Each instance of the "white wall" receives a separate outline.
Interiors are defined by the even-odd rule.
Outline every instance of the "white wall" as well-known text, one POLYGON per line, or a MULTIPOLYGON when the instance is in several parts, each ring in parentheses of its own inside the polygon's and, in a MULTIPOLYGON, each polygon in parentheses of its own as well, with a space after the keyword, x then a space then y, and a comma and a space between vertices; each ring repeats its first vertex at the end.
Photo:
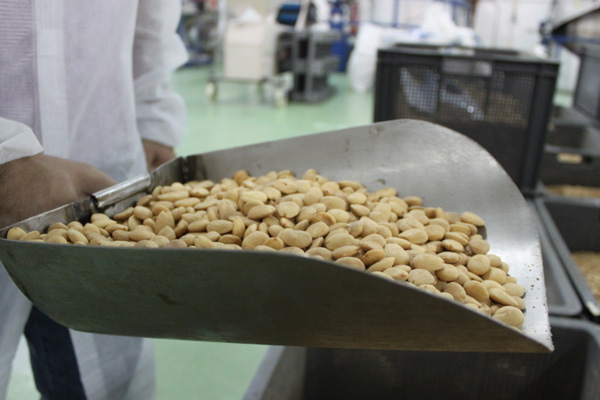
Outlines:
POLYGON ((558 56, 561 62, 559 75, 556 86, 558 91, 567 92, 574 92, 576 86, 580 63, 579 57, 575 55, 567 49, 563 48, 558 51, 558 56))
MULTIPOLYGON (((380 24, 387 25, 394 23, 409 25, 419 25, 422 23, 426 8, 430 4, 435 0, 372 0, 370 3, 370 12, 366 10, 365 14, 369 14, 370 21, 380 24)), ((466 12, 467 8, 463 7, 457 7, 456 12, 466 17, 466 12)), ((458 18, 463 21, 455 21, 460 25, 466 24, 466 18, 458 18)), ((452 5, 447 5, 448 12, 452 13, 453 9, 452 5)))
POLYGON ((247 0, 227 0, 227 4, 229 9, 235 14, 239 14, 244 11, 248 6, 253 8, 264 16, 266 16, 271 12, 277 9, 278 5, 284 2, 282 0, 255 0, 251 1, 247 0))
MULTIPOLYGON (((480 0, 474 18, 474 29, 482 38, 486 46, 515 49, 525 52, 532 52, 536 45, 540 44, 541 38, 539 31, 540 23, 550 17, 551 5, 551 0, 480 0)), ((579 59, 567 50, 563 49, 558 54, 561 63, 559 75, 557 82, 557 90, 569 92, 573 91, 575 87, 579 65, 579 59)))
POLYGON ((513 48, 529 53, 540 41, 539 29, 541 22, 548 18, 552 0, 482 0, 478 2, 474 20, 474 29, 482 38, 486 44, 495 47, 513 48))

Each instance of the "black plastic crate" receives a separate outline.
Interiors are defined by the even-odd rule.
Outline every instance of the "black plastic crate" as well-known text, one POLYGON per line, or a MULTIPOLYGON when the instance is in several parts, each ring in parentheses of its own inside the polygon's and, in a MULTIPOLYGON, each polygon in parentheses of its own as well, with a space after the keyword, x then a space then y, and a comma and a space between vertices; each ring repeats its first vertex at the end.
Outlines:
POLYGON ((600 131, 589 126, 576 124, 551 124, 546 137, 546 142, 540 172, 540 180, 546 185, 575 185, 600 187, 600 131))
POLYGON ((600 46, 596 45, 585 44, 581 46, 579 54, 580 58, 580 66, 573 103, 574 107, 581 111, 596 122, 600 122, 600 46))
POLYGON ((535 200, 538 210, 553 245, 569 277, 581 300, 587 315, 595 320, 600 322, 600 304, 592 292, 586 280, 580 271, 572 256, 572 252, 600 252, 600 199, 585 199, 567 198, 556 196, 545 196, 535 200))
POLYGON ((534 200, 527 200, 528 204, 538 231, 542 255, 548 309, 550 315, 564 317, 581 317, 582 311, 582 305, 577 293, 572 285, 560 259, 547 233, 534 200))
POLYGON ((551 317, 551 326, 555 351, 550 354, 431 352, 413 351, 380 351, 278 347, 269 348, 243 400, 317 400, 326 399, 363 400, 367 399, 388 400, 406 399, 515 400, 545 400, 549 399, 596 400, 600 391, 600 331, 596 325, 586 321, 551 317))
POLYGON ((441 124, 466 135, 477 141, 493 155, 524 192, 530 192, 535 189, 546 130, 551 114, 553 97, 558 71, 558 62, 527 57, 517 51, 477 48, 462 48, 446 46, 406 45, 397 45, 390 48, 380 49, 378 53, 375 92, 374 122, 405 118, 425 120, 441 124))

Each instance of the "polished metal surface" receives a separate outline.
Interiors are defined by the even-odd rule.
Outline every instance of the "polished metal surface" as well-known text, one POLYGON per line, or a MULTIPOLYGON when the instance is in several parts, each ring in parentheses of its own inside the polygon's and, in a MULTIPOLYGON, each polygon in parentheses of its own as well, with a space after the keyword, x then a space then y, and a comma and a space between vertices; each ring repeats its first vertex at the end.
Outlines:
POLYGON ((600 4, 597 2, 593 3, 577 1, 562 1, 556 3, 550 19, 551 25, 554 32, 566 29, 571 34, 577 38, 598 38, 598 27, 593 25, 597 21, 598 13, 600 10, 600 4))
POLYGON ((93 198, 95 199, 97 207, 101 209, 114 204, 142 191, 146 191, 149 187, 151 183, 151 177, 147 172, 138 176, 98 192, 94 194, 93 198))
MULTIPOLYGON (((286 168, 299 175, 312 167, 331 180, 359 180, 371 190, 392 186, 397 189, 400 196, 420 195, 428 206, 439 206, 448 211, 472 211, 486 219, 490 252, 498 255, 512 267, 510 272, 526 289, 527 312, 523 332, 507 327, 460 305, 412 288, 329 263, 295 256, 254 252, 160 249, 102 248, 16 242, 0 239, 0 258, 19 287, 38 307, 61 323, 79 330, 124 335, 232 342, 327 347, 472 351, 509 351, 542 352, 552 349, 540 248, 535 226, 526 203, 515 185, 493 158, 472 140, 435 124, 408 120, 400 120, 213 152, 174 161, 153 174, 150 189, 169 180, 206 179, 219 180, 245 168, 252 176, 286 168)), ((44 228, 55 219, 64 221, 70 214, 59 213, 24 222, 19 226, 44 228)), ((121 201, 115 211, 128 205, 121 201)))
POLYGON ((600 30, 599 26, 600 18, 600 3, 574 0, 556 2, 550 17, 551 29, 552 33, 558 37, 559 41, 564 41, 563 45, 576 54, 580 54, 587 48, 600 46, 600 30))
POLYGON ((455 400, 534 400, 559 399, 598 400, 600 389, 600 330, 597 325, 589 321, 551 317, 551 326, 554 333, 555 351, 551 354, 516 354, 409 351, 385 351, 269 346, 242 400, 329 400, 333 399, 354 400, 374 399, 381 400, 415 399, 424 400, 450 399, 455 400))

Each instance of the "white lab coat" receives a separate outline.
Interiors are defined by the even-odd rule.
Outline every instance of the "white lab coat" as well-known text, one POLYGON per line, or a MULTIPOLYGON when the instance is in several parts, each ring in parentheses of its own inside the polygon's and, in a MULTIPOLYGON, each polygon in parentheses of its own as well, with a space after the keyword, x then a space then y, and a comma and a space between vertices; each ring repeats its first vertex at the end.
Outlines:
MULTIPOLYGON (((187 59, 185 49, 175 32, 181 11, 181 0, 0 0, 0 164, 42 152, 48 155, 89 163, 104 171, 119 182, 146 171, 141 137, 176 147, 184 131, 185 110, 182 100, 170 90, 169 75, 187 59)), ((150 340, 99 335, 71 331, 83 386, 89 399, 150 399, 155 398, 153 348, 150 340)), ((15 286, 4 269, 0 266, 0 400, 5 398, 13 360, 31 305, 15 286)))

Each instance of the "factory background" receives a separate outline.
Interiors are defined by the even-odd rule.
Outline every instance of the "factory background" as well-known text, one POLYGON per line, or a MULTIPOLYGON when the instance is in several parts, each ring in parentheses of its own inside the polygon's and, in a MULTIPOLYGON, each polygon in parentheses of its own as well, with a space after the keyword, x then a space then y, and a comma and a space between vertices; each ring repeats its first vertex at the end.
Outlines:
MULTIPOLYGON (((317 1, 313 2, 185 0, 178 32, 188 49, 189 61, 172 76, 173 89, 184 98, 187 109, 186 135, 176 154, 183 156, 404 118, 419 119, 444 125, 476 140, 498 160, 528 201, 538 224, 546 275, 550 316, 561 319, 555 324, 568 333, 570 320, 578 330, 581 322, 599 323, 600 229, 600 56, 600 1, 550 0, 411 0, 317 1), (587 253, 591 257, 581 261, 571 253, 587 253)), ((168 340, 155 340, 158 399, 243 399, 269 346, 168 340)), ((581 382, 573 383, 573 391, 600 396, 586 379, 600 370, 600 340, 585 333, 572 348, 591 350, 566 356, 581 373, 581 382), (581 365, 572 360, 578 358, 588 360, 581 365)), ((8 400, 36 399, 25 343, 21 344, 8 391, 8 400)), ((556 336, 560 346, 567 333, 556 336)))

